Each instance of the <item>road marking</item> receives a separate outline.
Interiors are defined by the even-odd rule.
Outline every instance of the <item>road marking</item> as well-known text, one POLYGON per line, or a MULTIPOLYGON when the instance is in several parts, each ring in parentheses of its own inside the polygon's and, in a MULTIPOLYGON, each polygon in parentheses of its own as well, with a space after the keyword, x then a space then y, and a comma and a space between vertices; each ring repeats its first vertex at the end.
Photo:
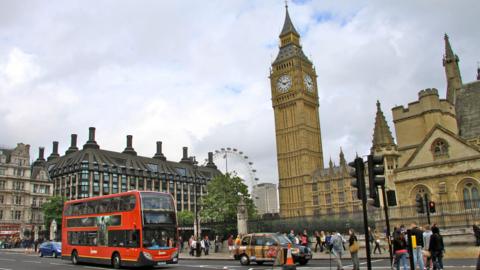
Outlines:
POLYGON ((75 266, 71 264, 61 263, 49 263, 52 265, 57 265, 68 266, 73 267, 75 266))
POLYGON ((0 270, 11 270, 13 269, 4 268, 0 268, 0 270))
POLYGON ((100 267, 88 266, 83 266, 83 268, 92 269, 101 269, 105 270, 105 268, 104 267, 100 267))
POLYGON ((38 261, 21 261, 23 262, 32 263, 36 263, 40 264, 42 262, 38 261))
POLYGON ((14 259, 6 259, 0 258, 1 261, 17 261, 14 259))

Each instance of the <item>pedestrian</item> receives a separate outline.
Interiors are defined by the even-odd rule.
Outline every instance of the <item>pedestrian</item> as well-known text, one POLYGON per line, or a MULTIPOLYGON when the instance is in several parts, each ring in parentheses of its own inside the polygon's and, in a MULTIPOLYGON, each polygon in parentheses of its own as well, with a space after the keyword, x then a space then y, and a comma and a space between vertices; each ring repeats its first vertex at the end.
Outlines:
POLYGON ((206 236, 205 237, 203 241, 204 241, 204 253, 205 255, 209 255, 210 242, 209 239, 208 235, 206 236))
POLYGON ((295 238, 294 241, 296 242, 293 242, 297 245, 300 245, 301 243, 302 234, 299 232, 295 238))
MULTIPOLYGON (((371 227, 368 227, 368 239, 370 243, 370 246, 371 247, 375 246, 374 245, 375 237, 374 239, 373 230, 372 232, 371 227)), ((372 252, 372 249, 370 248, 370 253, 372 252)))
POLYGON ((196 237, 193 237, 192 235, 192 240, 190 246, 190 255, 193 256, 195 255, 196 249, 197 241, 196 237))
POLYGON ((34 242, 34 252, 37 253, 38 251, 38 246, 39 242, 37 238, 34 242))
POLYGON ((358 240, 355 234, 353 229, 351 229, 350 228, 349 233, 350 236, 348 241, 349 243, 349 250, 351 255, 353 267, 353 270, 358 270, 360 269, 359 264, 359 260, 358 256, 359 246, 358 240))
POLYGON ((401 230, 398 230, 394 232, 393 249, 395 255, 396 267, 397 270, 400 270, 400 265, 403 265, 403 269, 406 270, 408 269, 407 262, 407 245, 405 235, 401 230))
POLYGON ((424 269, 423 250, 424 243, 423 242, 423 231, 418 227, 417 226, 415 222, 414 221, 411 225, 411 229, 412 235, 415 235, 416 241, 416 248, 412 249, 414 261, 414 268, 418 265, 420 269, 424 269))
POLYGON ((316 241, 315 245, 314 252, 317 252, 317 248, 319 248, 321 251, 321 242, 320 233, 317 231, 315 231, 314 234, 316 241))
POLYGON ((228 249, 231 254, 233 251, 234 244, 233 235, 229 235, 228 239, 227 240, 228 249))
POLYGON ((180 248, 180 252, 182 252, 184 247, 184 242, 182 236, 179 236, 178 240, 180 248))
POLYGON ((200 241, 200 246, 201 250, 200 254, 202 251, 206 254, 207 252, 205 251, 206 247, 205 240, 203 237, 200 241))
POLYGON ((430 225, 428 223, 426 226, 425 224, 425 229, 423 233, 424 252, 424 254, 426 258, 426 262, 425 266, 427 270, 430 270, 431 264, 431 254, 429 250, 429 245, 432 232, 430 229, 430 225))
POLYGON ((476 241, 476 246, 480 246, 480 227, 478 226, 478 222, 475 222, 473 226, 473 230, 476 241))
POLYGON ((215 238, 214 243, 215 247, 214 251, 215 253, 219 252, 221 243, 222 242, 219 235, 216 235, 215 238))
POLYGON ((334 255, 337 266, 337 270, 343 270, 343 266, 341 261, 344 249, 344 248, 343 244, 346 242, 343 238, 340 233, 336 232, 334 232, 333 231, 331 240, 332 244, 331 243, 332 249, 332 254, 334 255))
POLYGON ((381 243, 380 234, 377 230, 374 230, 373 235, 373 236, 375 240, 375 245, 373 253, 375 254, 378 249, 378 251, 379 255, 380 254, 382 253, 380 243, 381 243))
POLYGON ((293 228, 288 235, 288 238, 293 244, 295 240, 295 234, 293 228))
POLYGON ((326 236, 324 231, 321 231, 320 234, 321 245, 320 248, 320 252, 323 252, 324 248, 326 248, 326 236))
POLYGON ((305 247, 308 247, 309 243, 309 240, 307 231, 306 228, 300 236, 300 244, 305 247))
POLYGON ((440 234, 440 231, 438 227, 434 226, 433 228, 432 226, 432 234, 430 238, 429 246, 429 250, 432 256, 433 270, 438 270, 443 269, 443 255, 445 251, 444 242, 443 243, 443 238, 440 234))
POLYGON ((332 249, 331 242, 331 237, 332 237, 330 232, 327 232, 326 235, 326 239, 325 241, 326 247, 329 253, 330 251, 331 253, 331 247, 332 249))

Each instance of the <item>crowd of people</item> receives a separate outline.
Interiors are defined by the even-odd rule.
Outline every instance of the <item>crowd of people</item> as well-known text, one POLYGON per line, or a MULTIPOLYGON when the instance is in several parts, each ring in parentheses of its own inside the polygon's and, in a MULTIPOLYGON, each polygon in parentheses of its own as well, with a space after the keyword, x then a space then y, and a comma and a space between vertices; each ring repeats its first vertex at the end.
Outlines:
POLYGON ((24 238, 22 239, 18 236, 14 236, 10 237, 4 237, 0 238, 0 248, 23 248, 25 249, 25 253, 30 253, 34 252, 37 253, 39 245, 45 241, 42 239, 33 240, 30 236, 30 238, 24 238))

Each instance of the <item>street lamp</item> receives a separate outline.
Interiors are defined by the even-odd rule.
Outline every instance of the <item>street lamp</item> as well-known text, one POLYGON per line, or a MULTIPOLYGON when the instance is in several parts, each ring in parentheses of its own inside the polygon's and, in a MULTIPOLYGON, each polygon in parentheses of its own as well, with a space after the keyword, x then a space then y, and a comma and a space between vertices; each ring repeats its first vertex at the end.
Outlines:
POLYGON ((194 205, 195 203, 195 210, 194 208, 195 214, 196 240, 196 257, 200 257, 201 255, 201 246, 199 234, 199 228, 198 209, 198 205, 197 186, 198 183, 197 178, 197 167, 198 161, 197 163, 196 159, 194 155, 192 158, 194 177, 194 196, 195 200, 194 205))

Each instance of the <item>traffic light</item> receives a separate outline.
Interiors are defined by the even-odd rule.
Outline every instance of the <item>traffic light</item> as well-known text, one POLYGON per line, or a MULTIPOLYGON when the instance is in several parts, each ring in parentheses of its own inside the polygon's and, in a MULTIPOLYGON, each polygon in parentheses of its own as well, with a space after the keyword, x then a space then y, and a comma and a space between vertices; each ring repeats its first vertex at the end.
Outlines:
POLYGON ((434 201, 430 201, 429 204, 428 209, 429 207, 429 212, 431 213, 435 213, 436 211, 435 207, 435 203, 434 201))
POLYGON ((422 196, 418 194, 417 195, 415 200, 416 204, 416 209, 417 213, 425 213, 424 205, 424 201, 422 196))
POLYGON ((352 179, 351 186, 357 189, 357 198, 362 201, 362 197, 365 192, 364 167, 363 159, 358 157, 354 160, 354 161, 349 163, 348 165, 354 169, 350 171, 350 175, 355 179, 352 179))
POLYGON ((376 207, 380 207, 378 189, 377 187, 385 185, 385 178, 383 177, 384 173, 384 160, 383 156, 379 156, 369 155, 367 160, 369 183, 369 197, 375 200, 372 205, 376 207))

